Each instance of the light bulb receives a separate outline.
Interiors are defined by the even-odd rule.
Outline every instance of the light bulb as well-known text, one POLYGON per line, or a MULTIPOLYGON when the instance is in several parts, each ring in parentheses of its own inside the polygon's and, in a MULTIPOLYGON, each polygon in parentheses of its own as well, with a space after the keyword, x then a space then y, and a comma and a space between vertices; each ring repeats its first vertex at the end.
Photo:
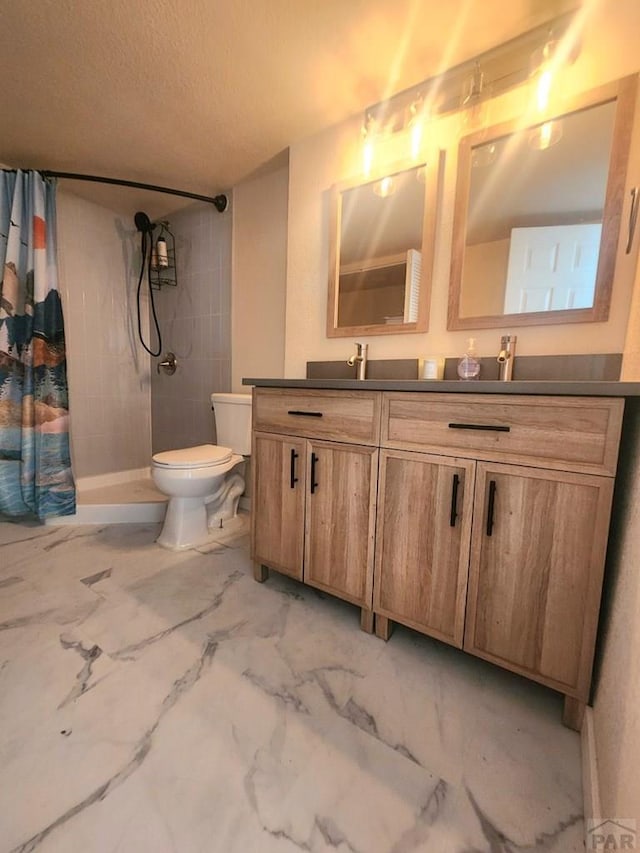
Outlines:
POLYGON ((363 143, 362 154, 362 163, 363 173, 365 177, 370 176, 373 169, 375 145, 375 141, 378 131, 378 125, 376 120, 369 114, 367 114, 362 130, 363 143))
POLYGON ((553 77, 552 72, 550 68, 546 68, 540 73, 536 88, 536 103, 539 112, 544 112, 548 107, 553 77))
POLYGON ((422 145, 425 122, 429 118, 425 113, 424 99, 422 95, 418 95, 409 108, 409 116, 406 124, 409 131, 409 152, 410 156, 414 161, 419 159, 422 145))
POLYGON ((533 52, 530 63, 530 77, 535 85, 535 102, 538 113, 543 113, 548 109, 551 94, 551 90, 558 67, 559 55, 557 42, 550 33, 548 38, 544 45, 533 52))

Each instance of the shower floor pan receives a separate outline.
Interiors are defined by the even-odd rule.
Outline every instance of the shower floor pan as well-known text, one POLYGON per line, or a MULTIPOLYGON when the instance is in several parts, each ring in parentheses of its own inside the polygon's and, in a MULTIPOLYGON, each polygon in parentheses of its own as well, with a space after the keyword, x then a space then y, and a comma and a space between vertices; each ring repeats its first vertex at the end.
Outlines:
POLYGON ((98 477, 80 478, 77 482, 77 503, 75 515, 48 519, 46 523, 53 525, 76 524, 105 524, 163 522, 168 498, 156 488, 148 469, 142 469, 134 472, 127 471, 98 477))

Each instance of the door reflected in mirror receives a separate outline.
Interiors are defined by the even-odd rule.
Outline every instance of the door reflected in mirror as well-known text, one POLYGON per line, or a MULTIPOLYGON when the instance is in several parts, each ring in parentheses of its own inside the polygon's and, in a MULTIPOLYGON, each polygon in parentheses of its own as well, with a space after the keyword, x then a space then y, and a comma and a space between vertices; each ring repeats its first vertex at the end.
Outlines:
POLYGON ((585 96, 563 115, 552 116, 538 125, 522 128, 504 125, 464 139, 460 143, 454 226, 449 329, 503 326, 505 316, 522 325, 603 320, 608 317, 629 147, 635 77, 585 96))
POLYGON ((349 183, 333 189, 333 219, 331 233, 327 335, 331 337, 358 334, 380 334, 425 331, 427 327, 433 236, 433 210, 429 213, 426 207, 435 205, 434 175, 438 168, 438 163, 432 167, 422 164, 394 172, 363 183, 349 183))

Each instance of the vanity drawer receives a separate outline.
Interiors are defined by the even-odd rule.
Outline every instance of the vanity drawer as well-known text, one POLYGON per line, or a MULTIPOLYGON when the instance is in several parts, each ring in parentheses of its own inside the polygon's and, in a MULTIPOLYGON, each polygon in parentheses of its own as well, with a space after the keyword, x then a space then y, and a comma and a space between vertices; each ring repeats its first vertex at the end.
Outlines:
POLYGON ((379 445, 380 427, 381 392, 355 391, 338 391, 256 388, 253 393, 253 430, 372 445, 379 445))
POLYGON ((610 398, 550 397, 384 392, 383 398, 381 446, 465 456, 492 461, 503 461, 555 469, 609 475, 615 474, 624 400, 610 398))

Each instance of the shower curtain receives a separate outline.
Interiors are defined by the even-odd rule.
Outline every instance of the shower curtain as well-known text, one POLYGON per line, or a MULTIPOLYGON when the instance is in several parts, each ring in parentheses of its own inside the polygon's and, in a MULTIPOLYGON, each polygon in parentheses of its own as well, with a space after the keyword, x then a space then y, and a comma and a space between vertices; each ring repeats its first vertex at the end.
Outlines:
POLYGON ((0 287, 0 513, 11 516, 35 515, 41 519, 75 513, 75 487, 71 469, 68 428, 68 395, 63 315, 57 284, 55 241, 55 184, 45 180, 36 172, 2 170, 0 186, 0 261, 2 272, 0 287))

